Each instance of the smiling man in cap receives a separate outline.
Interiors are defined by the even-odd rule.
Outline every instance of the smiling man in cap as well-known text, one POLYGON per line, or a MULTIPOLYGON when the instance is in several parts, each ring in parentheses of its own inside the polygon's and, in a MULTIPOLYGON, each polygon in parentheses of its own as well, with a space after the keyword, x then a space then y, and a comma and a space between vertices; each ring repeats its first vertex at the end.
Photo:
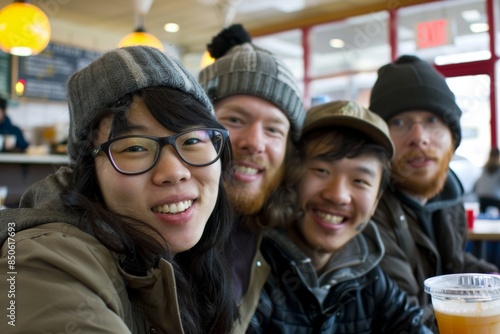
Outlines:
POLYGON ((262 242, 261 251, 272 269, 259 298, 259 305, 251 323, 252 333, 431 333, 422 323, 422 309, 408 302, 407 295, 377 266, 383 256, 384 248, 376 227, 370 220, 382 193, 389 180, 389 162, 395 151, 385 122, 379 116, 351 101, 337 101, 313 107, 307 113, 299 149, 300 154, 288 165, 283 192, 269 199, 284 212, 272 222, 278 226, 267 233, 262 242), (363 235, 363 230, 370 230, 375 235, 369 238, 363 235))

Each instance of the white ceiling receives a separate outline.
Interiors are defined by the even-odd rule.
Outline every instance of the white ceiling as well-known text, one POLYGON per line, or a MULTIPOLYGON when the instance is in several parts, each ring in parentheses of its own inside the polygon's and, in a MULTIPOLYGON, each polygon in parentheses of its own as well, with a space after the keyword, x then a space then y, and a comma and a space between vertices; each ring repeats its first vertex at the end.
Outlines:
MULTIPOLYGON (((166 45, 172 44, 182 52, 203 52, 213 36, 219 32, 226 23, 242 23, 253 36, 329 21, 344 17, 385 9, 392 4, 397 3, 401 5, 428 2, 430 0, 403 0, 397 1, 375 0, 204 0, 154 0, 145 18, 144 24, 146 31, 155 35, 166 45), (176 33, 167 33, 162 29, 166 22, 174 22, 180 25, 180 31, 176 33)), ((102 51, 115 47, 121 38, 135 29, 134 0, 35 0, 30 2, 43 9, 48 16, 52 27, 52 41, 102 51)), ((0 9, 13 2, 12 0, 0 0, 0 9)))

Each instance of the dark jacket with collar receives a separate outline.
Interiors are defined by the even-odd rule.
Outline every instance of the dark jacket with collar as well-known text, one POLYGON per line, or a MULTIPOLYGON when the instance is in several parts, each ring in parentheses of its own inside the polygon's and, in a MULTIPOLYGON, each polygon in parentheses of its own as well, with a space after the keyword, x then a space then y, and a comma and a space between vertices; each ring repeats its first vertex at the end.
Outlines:
POLYGON ((424 280, 432 276, 455 273, 468 272, 491 272, 499 270, 496 266, 479 259, 464 251, 467 240, 467 227, 462 197, 463 190, 456 176, 450 171, 443 190, 438 195, 423 206, 395 189, 387 189, 380 201, 375 214, 372 219, 376 223, 385 247, 385 255, 380 264, 383 270, 404 290, 424 307, 424 320, 427 326, 437 333, 434 315, 429 295, 424 292, 424 280))
POLYGON ((259 296, 270 272, 270 268, 267 262, 262 255, 260 249, 263 233, 252 231, 244 227, 243 224, 237 224, 233 232, 231 241, 226 250, 230 261, 233 274, 233 285, 235 288, 235 299, 237 297, 240 316, 238 321, 236 321, 232 332, 235 334, 241 334, 245 333, 254 314, 258 305, 259 296))
POLYGON ((385 333, 431 333, 421 323, 422 310, 408 303, 406 295, 382 271, 378 265, 383 253, 383 248, 375 227, 371 222, 366 228, 374 231, 375 239, 366 238, 359 234, 331 258, 324 273, 319 278, 310 260, 291 241, 284 230, 274 230, 264 237, 261 246, 261 252, 271 266, 272 270, 261 293, 257 310, 246 333, 348 333, 352 334, 385 333))

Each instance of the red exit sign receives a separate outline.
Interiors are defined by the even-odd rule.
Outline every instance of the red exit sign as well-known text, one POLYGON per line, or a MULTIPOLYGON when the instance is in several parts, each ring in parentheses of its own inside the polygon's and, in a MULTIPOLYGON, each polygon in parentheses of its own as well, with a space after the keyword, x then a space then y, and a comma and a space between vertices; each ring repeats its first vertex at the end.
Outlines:
POLYGON ((451 39, 448 33, 448 24, 447 20, 443 19, 431 21, 425 22, 421 22, 417 24, 417 48, 426 48, 438 46, 448 44, 451 39))

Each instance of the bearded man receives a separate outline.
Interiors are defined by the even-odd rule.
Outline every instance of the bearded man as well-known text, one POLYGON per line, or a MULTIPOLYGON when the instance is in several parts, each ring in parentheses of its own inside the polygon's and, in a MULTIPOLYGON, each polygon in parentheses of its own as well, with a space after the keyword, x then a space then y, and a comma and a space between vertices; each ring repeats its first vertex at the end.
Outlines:
POLYGON ((396 152, 392 165, 392 182, 381 199, 373 219, 378 227, 385 246, 385 255, 381 263, 382 268, 413 298, 424 308, 425 324, 438 333, 429 295, 424 292, 424 280, 432 276, 468 272, 497 272, 498 268, 463 251, 467 240, 467 227, 462 199, 463 189, 457 177, 449 168, 449 163, 461 140, 460 117, 462 113, 455 101, 454 95, 441 75, 429 64, 414 56, 402 56, 398 59, 380 68, 370 98, 370 109, 386 120, 396 152))
POLYGON ((235 24, 223 30, 215 36, 207 47, 215 62, 201 71, 199 75, 199 82, 213 102, 217 119, 228 129, 232 148, 233 171, 225 185, 233 207, 238 217, 230 245, 227 250, 235 279, 235 298, 243 299, 240 304, 241 321, 238 328, 244 332, 257 304, 246 305, 245 293, 258 294, 266 279, 270 269, 259 250, 261 231, 268 225, 272 223, 268 216, 269 211, 265 206, 267 200, 282 182, 286 158, 295 150, 295 143, 299 138, 305 115, 305 111, 297 83, 290 69, 274 54, 253 44, 249 35, 241 25, 235 24))

